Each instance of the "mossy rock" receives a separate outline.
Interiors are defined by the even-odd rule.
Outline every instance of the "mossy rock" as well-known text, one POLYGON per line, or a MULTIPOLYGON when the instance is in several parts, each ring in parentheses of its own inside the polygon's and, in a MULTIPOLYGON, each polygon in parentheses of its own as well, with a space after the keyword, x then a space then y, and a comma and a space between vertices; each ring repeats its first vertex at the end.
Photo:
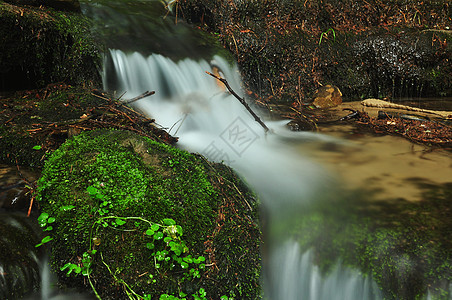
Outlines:
POLYGON ((0 91, 8 91, 38 88, 42 87, 50 83, 63 82, 70 84, 86 84, 91 82, 97 85, 101 83, 99 69, 101 61, 100 46, 96 44, 89 30, 91 25, 89 20, 78 13, 57 11, 53 9, 27 6, 17 6, 1 1, 0 3, 0 91))
POLYGON ((47 161, 38 185, 38 199, 44 214, 41 224, 54 227, 50 231, 52 251, 51 261, 53 269, 57 271, 62 283, 89 287, 87 280, 82 275, 66 277, 68 271, 88 273, 90 281, 103 299, 125 299, 127 294, 149 295, 147 299, 158 299, 160 295, 167 294, 179 297, 181 292, 191 295, 205 291, 208 299, 218 299, 223 295, 237 299, 255 299, 260 297, 260 260, 259 247, 261 235, 258 225, 257 203, 253 195, 231 169, 221 164, 211 164, 201 157, 126 131, 98 130, 83 133, 65 142, 47 161), (59 270, 66 265, 65 271, 59 270))
POLYGON ((338 261, 347 266, 359 270, 366 276, 371 276, 381 289, 385 299, 425 299, 428 293, 432 299, 450 299, 451 294, 452 270, 451 261, 452 257, 450 236, 452 183, 434 185, 427 181, 419 180, 418 185, 423 191, 423 200, 417 203, 398 198, 387 201, 369 201, 371 191, 355 191, 342 195, 338 194, 336 200, 327 204, 320 201, 304 211, 303 215, 298 218, 298 223, 291 229, 303 252, 313 248, 316 262, 324 273, 330 272, 338 261))

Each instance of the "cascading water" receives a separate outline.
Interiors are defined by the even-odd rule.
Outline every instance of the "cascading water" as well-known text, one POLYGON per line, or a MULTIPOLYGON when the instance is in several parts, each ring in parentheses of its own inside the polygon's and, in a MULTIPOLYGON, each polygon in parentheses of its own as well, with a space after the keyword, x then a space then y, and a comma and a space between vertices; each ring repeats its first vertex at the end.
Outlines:
POLYGON ((383 298, 375 283, 369 278, 363 278, 358 271, 351 270, 338 264, 329 274, 323 276, 313 262, 311 252, 302 253, 297 243, 290 240, 290 228, 297 215, 309 203, 328 195, 323 186, 334 187, 334 180, 320 167, 310 162, 290 149, 291 141, 298 144, 316 141, 340 142, 324 136, 310 133, 293 133, 285 129, 285 122, 273 121, 265 121, 271 132, 266 133, 245 108, 232 96, 223 89, 217 80, 207 75, 205 71, 219 70, 236 92, 240 93, 240 79, 236 65, 229 65, 223 58, 216 56, 209 62, 202 60, 195 61, 188 58, 175 62, 168 58, 157 54, 146 57, 136 52, 127 54, 119 50, 110 50, 111 65, 106 65, 104 76, 106 90, 115 91, 119 94, 126 93, 124 98, 132 98, 148 90, 156 90, 155 95, 137 102, 135 108, 156 119, 157 123, 166 128, 174 135, 179 137, 178 145, 189 151, 199 153, 212 160, 230 165, 250 184, 260 197, 268 225, 264 232, 266 247, 263 254, 264 268, 264 288, 267 297, 271 299, 352 299, 378 299, 383 298), (109 86, 107 82, 117 82, 116 87, 109 86))

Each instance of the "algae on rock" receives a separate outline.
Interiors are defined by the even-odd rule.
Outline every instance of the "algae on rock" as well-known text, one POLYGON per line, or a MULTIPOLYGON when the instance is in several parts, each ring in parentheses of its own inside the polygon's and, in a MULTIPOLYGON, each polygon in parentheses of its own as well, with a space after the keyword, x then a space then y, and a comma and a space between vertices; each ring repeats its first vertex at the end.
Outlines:
POLYGON ((323 273, 330 272, 338 261, 374 279, 383 293, 385 299, 425 299, 429 293, 432 299, 450 299, 451 294, 450 287, 452 279, 450 228, 451 228, 451 216, 450 201, 452 193, 452 183, 435 185, 427 181, 417 180, 417 184, 423 191, 423 199, 419 203, 411 202, 401 198, 384 201, 369 201, 372 192, 364 190, 350 192, 338 197, 333 203, 319 201, 300 216, 297 223, 293 228, 293 235, 298 241, 303 252, 313 248, 316 261, 323 273))
MULTIPOLYGON (((83 133, 70 139, 54 152, 46 163, 42 177, 38 183, 38 200, 43 211, 55 219, 50 234, 52 238, 52 266, 59 274, 60 279, 72 286, 75 279, 65 280, 68 268, 86 267, 82 272, 89 273, 90 280, 103 299, 118 299, 128 294, 149 295, 153 300, 163 293, 180 296, 179 292, 193 295, 203 288, 209 298, 216 299, 223 295, 244 299, 255 299, 260 297, 259 277, 260 271, 260 260, 259 247, 261 236, 257 221, 257 204, 253 195, 231 169, 221 164, 211 164, 201 157, 126 131, 108 130, 98 130, 83 133), (180 252, 172 252, 169 248, 172 241, 183 245, 180 252), (159 230, 159 225, 166 237, 164 242, 162 236, 152 239, 152 235, 159 230), (182 231, 170 233, 176 223, 182 231), (180 258, 190 265, 182 264, 180 258), (201 257, 206 259, 200 264, 201 257), (67 270, 60 271, 66 265, 67 270)), ((89 285, 78 275, 77 286, 89 285)))
POLYGON ((90 25, 89 20, 78 13, 57 11, 53 9, 27 6, 15 6, 0 0, 0 91, 10 91, 26 89, 40 88, 48 84, 63 81, 68 84, 86 84, 90 82, 100 84, 100 75, 98 69, 100 65, 100 47, 96 44, 89 31, 90 25))

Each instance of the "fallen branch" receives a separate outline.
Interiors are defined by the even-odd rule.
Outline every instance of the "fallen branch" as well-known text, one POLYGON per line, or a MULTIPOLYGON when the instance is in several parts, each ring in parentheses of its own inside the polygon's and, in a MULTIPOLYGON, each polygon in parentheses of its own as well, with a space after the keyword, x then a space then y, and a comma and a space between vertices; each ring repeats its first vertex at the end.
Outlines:
POLYGON ((245 107, 250 113, 254 118, 256 122, 257 122, 264 128, 265 132, 269 132, 269 129, 247 104, 246 101, 237 94, 235 92, 229 85, 225 78, 218 77, 218 76, 207 71, 206 72, 206 73, 215 78, 224 84, 229 91, 235 98, 239 100, 241 104, 245 106, 245 107))
POLYGON ((434 114, 440 116, 444 118, 451 119, 452 117, 452 112, 450 111, 440 111, 423 109, 414 107, 397 104, 377 99, 368 99, 361 101, 362 106, 381 108, 398 109, 410 111, 421 112, 421 113, 434 114))
POLYGON ((134 98, 130 99, 126 101, 123 101, 122 104, 129 104, 137 101, 141 99, 149 96, 155 94, 155 91, 147 91, 142 94, 134 98))

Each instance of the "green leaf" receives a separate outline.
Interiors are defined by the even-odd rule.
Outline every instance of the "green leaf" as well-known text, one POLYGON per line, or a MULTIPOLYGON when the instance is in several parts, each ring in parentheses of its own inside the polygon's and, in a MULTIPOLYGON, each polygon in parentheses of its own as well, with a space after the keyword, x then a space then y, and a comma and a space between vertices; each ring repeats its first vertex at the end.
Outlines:
POLYGON ((64 206, 60 207, 60 210, 67 211, 71 210, 76 207, 73 205, 66 205, 68 206, 64 206))
POLYGON ((155 232, 151 229, 147 229, 149 230, 146 230, 145 234, 150 236, 154 235, 155 232))
POLYGON ((157 232, 153 235, 154 239, 159 240, 163 238, 163 233, 161 232, 157 232))
POLYGON ((98 193, 98 192, 97 188, 96 188, 92 186, 88 186, 86 190, 87 190, 87 191, 90 195, 94 195, 98 193))
POLYGON ((49 215, 48 213, 44 212, 42 213, 41 213, 37 220, 41 227, 44 227, 46 224, 46 220, 48 219, 49 215))
POLYGON ((41 242, 44 243, 50 242, 50 241, 54 239, 50 236, 47 236, 43 238, 41 242))
POLYGON ((32 149, 35 150, 39 150, 43 147, 39 145, 35 145, 35 147, 34 145, 32 149))
POLYGON ((47 227, 42 231, 49 231, 53 230, 53 226, 49 226, 47 227))
POLYGON ((121 219, 117 218, 116 217, 115 222, 116 224, 120 226, 125 224, 127 222, 121 219))
POLYGON ((55 222, 56 219, 54 217, 50 217, 47 219, 47 223, 51 223, 55 222))
POLYGON ((163 219, 163 223, 168 226, 175 225, 176 223, 173 219, 167 218, 165 219, 163 219))
POLYGON ((70 268, 68 267, 72 265, 72 263, 67 263, 59 269, 61 270, 59 271, 63 271, 68 268, 70 268))
POLYGON ((35 245, 35 247, 39 247, 44 244, 50 242, 52 239, 53 241, 53 238, 49 236, 47 236, 43 238, 39 244, 35 245))
POLYGON ((164 242, 168 243, 173 239, 170 237, 165 237, 164 240, 164 242))
POLYGON ((183 261, 181 262, 181 266, 183 269, 187 269, 189 267, 188 263, 187 263, 183 261))
POLYGON ((181 226, 179 225, 177 225, 176 228, 177 233, 182 236, 183 234, 183 230, 181 226))
POLYGON ((146 243, 146 246, 147 248, 152 250, 152 248, 153 250, 155 246, 154 243, 146 243))
POLYGON ((158 224, 154 224, 152 225, 151 226, 151 230, 156 231, 158 231, 160 227, 158 224))

